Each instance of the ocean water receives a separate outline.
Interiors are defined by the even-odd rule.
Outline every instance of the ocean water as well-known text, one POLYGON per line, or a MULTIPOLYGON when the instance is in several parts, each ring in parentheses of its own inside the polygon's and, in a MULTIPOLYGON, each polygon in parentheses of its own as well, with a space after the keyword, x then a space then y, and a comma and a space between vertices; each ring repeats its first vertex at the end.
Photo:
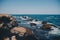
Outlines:
MULTIPOLYGON (((18 22, 19 19, 20 21, 19 17, 20 19, 20 16, 27 16, 33 19, 35 19, 41 21, 45 21, 55 24, 53 25, 58 25, 56 26, 60 27, 60 15, 46 15, 34 14, 13 14, 12 16, 16 18, 18 22)), ((60 40, 60 29, 57 31, 56 29, 51 32, 53 33, 57 33, 55 34, 49 34, 49 31, 45 31, 41 30, 37 29, 39 30, 35 29, 34 32, 34 33, 38 40, 60 40), (46 34, 48 35, 45 35, 46 34)), ((29 26, 29 25, 28 24, 28 26, 29 26)))
POLYGON ((58 26, 60 26, 60 15, 46 15, 34 14, 13 14, 11 15, 17 18, 19 18, 21 16, 27 16, 32 18, 35 19, 42 21, 46 21, 54 24, 58 26))

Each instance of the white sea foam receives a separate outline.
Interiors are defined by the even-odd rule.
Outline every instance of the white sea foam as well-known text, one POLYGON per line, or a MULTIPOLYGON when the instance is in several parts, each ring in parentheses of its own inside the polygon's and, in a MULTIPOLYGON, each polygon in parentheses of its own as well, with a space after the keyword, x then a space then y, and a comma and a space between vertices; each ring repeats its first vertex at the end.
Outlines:
POLYGON ((54 29, 50 31, 49 34, 58 34, 59 30, 59 29, 52 26, 51 30, 52 29, 54 29))

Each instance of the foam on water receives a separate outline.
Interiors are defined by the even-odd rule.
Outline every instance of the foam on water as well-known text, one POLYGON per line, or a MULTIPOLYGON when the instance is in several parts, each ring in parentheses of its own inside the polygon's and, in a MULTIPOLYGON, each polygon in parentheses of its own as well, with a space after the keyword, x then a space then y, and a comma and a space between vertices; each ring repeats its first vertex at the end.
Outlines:
POLYGON ((58 28, 53 27, 50 29, 54 29, 50 31, 49 34, 58 34, 59 30, 58 28))

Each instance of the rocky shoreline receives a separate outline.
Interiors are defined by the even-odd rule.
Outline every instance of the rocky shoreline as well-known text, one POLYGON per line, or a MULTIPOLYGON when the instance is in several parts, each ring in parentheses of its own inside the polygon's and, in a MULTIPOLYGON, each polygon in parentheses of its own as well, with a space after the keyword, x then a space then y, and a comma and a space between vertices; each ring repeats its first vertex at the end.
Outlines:
MULTIPOLYGON (((19 18, 19 21, 15 18, 14 17, 7 14, 0 14, 0 34, 1 36, 0 37, 1 40, 57 40, 57 39, 60 40, 60 35, 58 35, 58 31, 60 31, 56 26, 52 25, 50 23, 49 24, 48 23, 46 24, 46 22, 45 21, 42 23, 42 21, 39 21, 28 17, 28 16, 22 16, 19 18), (44 27, 46 26, 46 29, 45 28, 41 28, 43 23, 44 24, 44 27), (20 22, 18 23, 18 22, 20 22), (51 26, 53 26, 51 27, 51 26), (48 25, 47 24, 48 24, 48 25), (54 33, 53 33, 54 32, 54 33)), ((60 32, 59 33, 60 33, 60 32)))

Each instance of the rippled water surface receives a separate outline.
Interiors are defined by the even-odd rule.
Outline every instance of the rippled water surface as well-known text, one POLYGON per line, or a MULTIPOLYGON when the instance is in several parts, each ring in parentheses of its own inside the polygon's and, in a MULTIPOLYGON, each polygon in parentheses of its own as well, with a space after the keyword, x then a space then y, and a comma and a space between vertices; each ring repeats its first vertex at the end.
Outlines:
POLYGON ((36 14, 38 15, 32 14, 28 15, 30 14, 24 14, 26 15, 22 14, 15 14, 17 15, 13 14, 13 16, 17 16, 15 17, 19 18, 19 16, 28 16, 34 19, 45 21, 47 21, 57 25, 60 26, 60 15, 42 15, 38 14, 40 15, 36 14))

